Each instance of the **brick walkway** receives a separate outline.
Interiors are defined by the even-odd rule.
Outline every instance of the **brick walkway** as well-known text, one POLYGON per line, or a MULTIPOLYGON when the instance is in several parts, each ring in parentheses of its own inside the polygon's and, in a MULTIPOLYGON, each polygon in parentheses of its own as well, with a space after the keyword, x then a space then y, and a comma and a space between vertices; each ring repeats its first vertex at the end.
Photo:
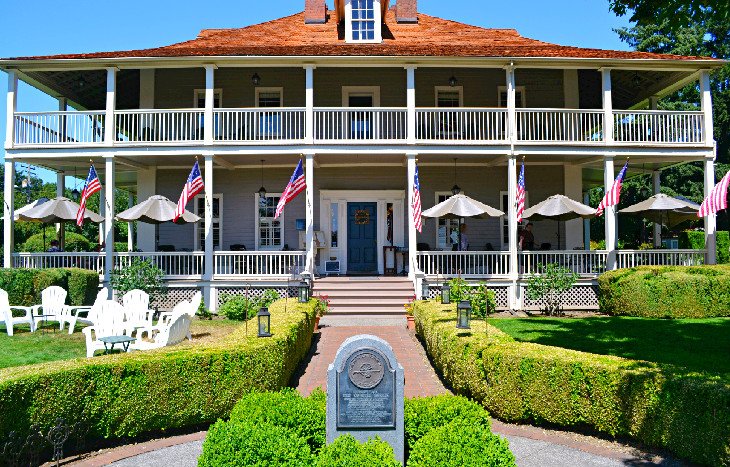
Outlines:
POLYGON ((329 326, 320 328, 320 332, 315 334, 308 359, 304 362, 305 366, 293 383, 302 394, 306 396, 318 387, 326 390, 326 378, 328 365, 333 362, 338 348, 346 338, 360 334, 371 334, 382 338, 392 346, 398 361, 404 368, 405 380, 405 397, 436 395, 447 391, 433 369, 420 342, 403 326, 329 326))

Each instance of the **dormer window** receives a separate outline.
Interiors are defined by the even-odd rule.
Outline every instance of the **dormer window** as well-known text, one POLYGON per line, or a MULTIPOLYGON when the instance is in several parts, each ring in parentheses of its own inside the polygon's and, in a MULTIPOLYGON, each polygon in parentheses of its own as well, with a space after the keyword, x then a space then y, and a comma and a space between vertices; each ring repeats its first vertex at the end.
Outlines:
POLYGON ((378 43, 382 42, 381 26, 382 22, 380 0, 348 0, 345 6, 346 28, 346 42, 351 43, 378 43))

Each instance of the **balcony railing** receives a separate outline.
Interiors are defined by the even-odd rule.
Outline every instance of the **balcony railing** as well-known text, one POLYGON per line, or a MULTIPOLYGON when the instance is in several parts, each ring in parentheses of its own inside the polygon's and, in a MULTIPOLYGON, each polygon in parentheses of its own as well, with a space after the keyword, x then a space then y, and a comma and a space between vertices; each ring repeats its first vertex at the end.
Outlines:
MULTIPOLYGON (((406 108, 351 108, 314 108, 312 126, 314 144, 406 144, 408 137, 408 113, 406 108)), ((415 143, 420 144, 505 144, 510 143, 508 113, 505 108, 417 108, 415 114, 415 143)), ((269 145, 284 144, 303 144, 306 139, 306 108, 246 108, 242 109, 215 109, 213 115, 213 143, 228 143, 269 145)), ((204 109, 115 110, 115 145, 175 144, 203 144, 205 124, 204 109)), ((515 142, 530 144, 564 143, 586 145, 600 144, 606 142, 604 115, 603 110, 569 109, 516 109, 515 142)), ((15 116, 14 144, 18 146, 91 145, 104 143, 105 115, 103 111, 79 112, 17 112, 15 116)), ((701 112, 647 111, 621 111, 613 111, 613 141, 617 144, 657 144, 690 145, 704 144, 704 117, 701 112)))
POLYGON ((72 267, 88 270, 96 271, 103 275, 105 261, 103 253, 89 252, 43 252, 37 253, 22 252, 18 253, 13 253, 13 267, 27 269, 67 268, 72 267))
POLYGON ((675 250, 617 250, 617 268, 628 268, 640 266, 691 266, 702 265, 705 261, 706 250, 679 249, 675 250))
POLYGON ((417 256, 418 269, 428 276, 435 276, 443 278, 464 277, 497 277, 509 275, 509 253, 505 251, 466 251, 462 252, 442 251, 418 251, 417 256))
POLYGON ((204 272, 204 252, 199 251, 195 252, 114 252, 114 269, 123 269, 129 267, 135 259, 140 259, 148 260, 164 272, 167 279, 201 278, 204 272))
POLYGON ((519 253, 518 262, 519 271, 520 275, 526 276, 540 274, 548 264, 556 264, 573 272, 581 276, 596 276, 606 271, 606 267, 607 255, 606 251, 592 250, 594 251, 525 251, 519 253))
POLYGON ((214 253, 214 272, 215 278, 234 278, 238 277, 257 278, 284 278, 298 276, 303 270, 305 253, 301 251, 261 251, 241 252, 219 251, 214 253))

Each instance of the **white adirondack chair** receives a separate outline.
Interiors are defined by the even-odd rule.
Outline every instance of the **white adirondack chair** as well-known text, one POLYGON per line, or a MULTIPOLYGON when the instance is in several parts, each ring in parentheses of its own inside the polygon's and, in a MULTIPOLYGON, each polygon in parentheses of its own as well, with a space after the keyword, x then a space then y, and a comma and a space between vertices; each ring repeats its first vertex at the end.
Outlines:
POLYGON ((41 304, 32 307, 32 312, 34 319, 48 321, 58 321, 61 330, 63 330, 64 322, 68 322, 68 316, 65 303, 67 295, 66 291, 60 287, 56 286, 49 286, 41 292, 41 304))
POLYGON ((126 321, 131 325, 138 328, 151 328, 153 325, 153 319, 154 311, 149 309, 149 295, 145 292, 139 289, 135 289, 128 292, 123 296, 122 301, 125 311, 126 317, 126 321))
POLYGON ((69 330, 69 334, 72 334, 75 328, 76 323, 79 323, 89 325, 94 325, 98 318, 97 318, 99 306, 108 299, 108 288, 102 288, 98 293, 93 305, 89 306, 66 306, 66 314, 68 314, 69 330))
POLYGON ((98 340, 102 337, 106 337, 126 335, 132 336, 133 328, 129 326, 125 320, 125 310, 123 306, 112 300, 105 300, 97 306, 96 315, 96 320, 93 325, 82 329, 86 339, 87 357, 93 357, 95 350, 105 350, 104 342, 98 340))
POLYGON ((186 338, 189 334, 191 319, 188 313, 183 311, 175 314, 172 316, 170 324, 162 326, 159 332, 154 335, 152 342, 141 340, 141 330, 136 333, 137 340, 130 345, 130 348, 137 350, 149 350, 178 344, 186 338))
POLYGON ((198 310, 200 306, 202 299, 202 294, 199 290, 192 296, 191 301, 192 317, 194 317, 198 310))
POLYGON ((32 315, 32 307, 18 306, 10 306, 7 291, 0 289, 0 322, 5 324, 7 333, 9 336, 13 336, 13 326, 19 324, 29 324, 31 333, 35 331, 35 322, 32 315), (12 317, 12 309, 24 310, 25 315, 20 317, 12 317))

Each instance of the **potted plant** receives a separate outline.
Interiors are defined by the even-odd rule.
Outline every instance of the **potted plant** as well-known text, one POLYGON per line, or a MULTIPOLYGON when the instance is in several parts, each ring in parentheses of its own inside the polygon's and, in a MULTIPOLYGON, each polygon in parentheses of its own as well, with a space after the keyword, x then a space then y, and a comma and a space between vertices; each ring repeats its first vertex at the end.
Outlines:
POLYGON ((415 306, 415 294, 412 299, 408 303, 404 304, 406 314, 407 322, 407 328, 411 331, 415 331, 415 319, 413 313, 415 306))
POLYGON ((320 318, 326 314, 328 310, 330 301, 328 295, 315 295, 316 302, 315 311, 316 311, 314 331, 319 330, 319 324, 320 318))

